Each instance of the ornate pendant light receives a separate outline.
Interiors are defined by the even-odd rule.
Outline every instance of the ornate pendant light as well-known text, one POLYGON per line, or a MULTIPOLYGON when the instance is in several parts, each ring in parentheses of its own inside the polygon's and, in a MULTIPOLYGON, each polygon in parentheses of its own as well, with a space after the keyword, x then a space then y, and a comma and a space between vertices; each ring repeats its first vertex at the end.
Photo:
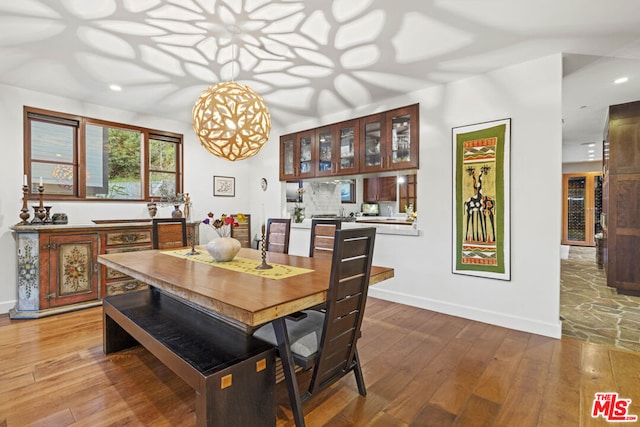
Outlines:
POLYGON ((256 154, 268 140, 271 127, 270 113, 261 96, 247 86, 232 81, 213 84, 201 93, 193 108, 193 128, 201 143, 208 151, 217 156, 233 161, 246 159, 256 154))

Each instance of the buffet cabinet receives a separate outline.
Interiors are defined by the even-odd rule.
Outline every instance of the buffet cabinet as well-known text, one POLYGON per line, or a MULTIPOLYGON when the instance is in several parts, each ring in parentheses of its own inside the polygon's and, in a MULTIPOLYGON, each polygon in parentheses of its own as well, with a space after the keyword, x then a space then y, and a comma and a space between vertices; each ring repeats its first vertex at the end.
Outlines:
POLYGON ((604 174, 603 191, 602 224, 604 231, 604 264, 607 276, 607 285, 618 289, 618 292, 636 295, 640 295, 640 223, 640 101, 631 103, 611 106, 609 110, 609 120, 605 135, 603 170, 604 174))
POLYGON ((419 103, 372 115, 280 136, 280 181, 288 181, 318 177, 354 175, 354 174, 413 169, 419 168, 419 103))
MULTIPOLYGON (((68 311, 100 305, 102 297, 145 289, 149 286, 97 262, 98 254, 121 252, 132 252, 152 249, 152 227, 150 221, 83 225, 62 225, 26 226, 18 225, 11 227, 16 241, 16 283, 18 291, 18 300, 15 308, 10 311, 10 318, 36 318, 68 311)), ((199 222, 188 222, 187 237, 190 244, 199 240, 199 222)))

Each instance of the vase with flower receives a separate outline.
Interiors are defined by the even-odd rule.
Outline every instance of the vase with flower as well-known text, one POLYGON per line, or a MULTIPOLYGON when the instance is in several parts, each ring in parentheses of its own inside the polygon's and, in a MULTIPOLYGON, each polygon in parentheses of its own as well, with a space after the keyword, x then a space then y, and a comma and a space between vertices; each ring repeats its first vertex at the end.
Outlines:
MULTIPOLYGON (((203 223, 212 227, 218 235, 218 238, 213 239, 206 245, 206 249, 216 262, 226 262, 230 261, 236 256, 242 246, 239 241, 231 236, 231 228, 238 225, 234 217, 223 214, 220 218, 216 219, 213 213, 209 212, 203 223)), ((238 220, 243 221, 242 214, 237 214, 238 220)))
POLYGON ((302 202, 305 190, 302 187, 298 189, 298 197, 293 210, 293 221, 296 223, 301 223, 304 221, 305 217, 305 208, 297 202, 302 202))

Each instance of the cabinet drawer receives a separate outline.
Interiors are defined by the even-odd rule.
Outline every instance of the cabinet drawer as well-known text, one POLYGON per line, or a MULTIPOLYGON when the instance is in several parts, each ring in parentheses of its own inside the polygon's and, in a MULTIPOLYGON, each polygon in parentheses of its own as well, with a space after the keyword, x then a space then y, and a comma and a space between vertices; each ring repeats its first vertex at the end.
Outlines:
POLYGON ((149 288, 149 285, 135 279, 131 279, 129 280, 119 281, 106 284, 106 296, 116 295, 136 291, 144 290, 149 288))
POLYGON ((144 245, 140 246, 118 247, 111 248, 107 248, 105 252, 107 254, 115 253, 130 252, 140 251, 151 250, 153 246, 149 245, 144 245))
POLYGON ((142 243, 151 243, 151 230, 131 230, 127 231, 122 231, 106 232, 106 246, 113 246, 133 244, 142 243))

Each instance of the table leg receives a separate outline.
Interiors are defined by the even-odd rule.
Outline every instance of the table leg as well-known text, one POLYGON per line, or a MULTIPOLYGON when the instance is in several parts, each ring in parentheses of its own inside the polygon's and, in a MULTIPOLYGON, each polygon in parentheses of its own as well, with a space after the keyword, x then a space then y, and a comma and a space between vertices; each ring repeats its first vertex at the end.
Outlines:
POLYGON ((272 323, 274 329, 278 346, 279 354, 281 360, 286 383, 290 400, 290 404, 293 412, 295 423, 297 427, 304 427, 305 424, 301 401, 295 371, 295 366, 290 348, 290 344, 286 326, 285 318, 277 318, 272 323))

